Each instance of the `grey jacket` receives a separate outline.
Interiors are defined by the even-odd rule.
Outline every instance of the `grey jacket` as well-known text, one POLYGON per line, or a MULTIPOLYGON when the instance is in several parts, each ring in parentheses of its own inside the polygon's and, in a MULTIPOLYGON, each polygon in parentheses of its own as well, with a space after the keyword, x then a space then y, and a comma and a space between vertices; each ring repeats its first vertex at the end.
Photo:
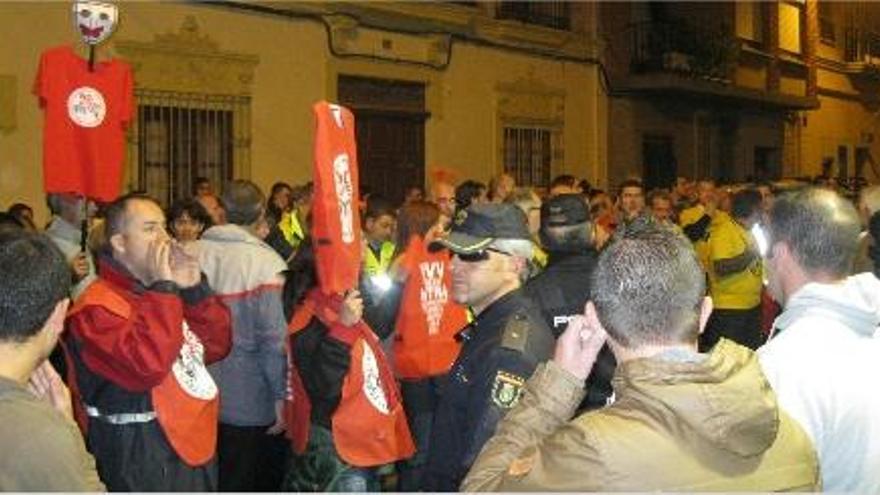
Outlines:
POLYGON ((236 426, 263 426, 272 424, 275 420, 274 402, 285 399, 287 370, 285 346, 286 326, 282 302, 283 275, 286 265, 273 249, 237 225, 222 225, 207 229, 199 243, 202 269, 215 292, 229 307, 232 317, 233 340, 231 352, 225 359, 208 367, 221 392, 220 422, 236 426))

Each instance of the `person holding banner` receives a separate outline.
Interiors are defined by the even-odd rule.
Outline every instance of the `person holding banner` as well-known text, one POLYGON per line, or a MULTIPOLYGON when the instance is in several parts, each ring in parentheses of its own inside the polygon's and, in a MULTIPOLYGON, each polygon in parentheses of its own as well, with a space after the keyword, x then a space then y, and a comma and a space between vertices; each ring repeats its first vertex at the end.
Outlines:
POLYGON ((356 289, 341 295, 327 296, 319 289, 315 253, 306 241, 291 262, 291 299, 295 307, 288 327, 290 367, 287 413, 288 434, 295 454, 285 482, 285 489, 291 491, 329 491, 362 492, 379 490, 377 467, 410 457, 415 450, 394 378, 378 339, 363 319, 364 302, 356 289))
POLYGON ((200 271, 197 254, 192 252, 193 245, 184 246, 170 240, 165 230, 165 217, 158 203, 148 196, 131 194, 114 201, 106 210, 106 251, 99 260, 99 277, 80 297, 68 314, 68 328, 63 341, 68 358, 68 382, 76 399, 77 416, 104 483, 110 491, 208 491, 217 489, 216 446, 219 391, 205 365, 223 358, 229 351, 231 342, 230 311, 213 293, 200 271))

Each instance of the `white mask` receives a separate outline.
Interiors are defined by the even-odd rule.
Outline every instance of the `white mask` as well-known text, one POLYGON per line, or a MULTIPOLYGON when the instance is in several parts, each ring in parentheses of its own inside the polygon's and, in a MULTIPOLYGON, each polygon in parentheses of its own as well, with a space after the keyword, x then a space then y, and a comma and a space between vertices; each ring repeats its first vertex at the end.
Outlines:
POLYGON ((118 19, 118 9, 116 5, 108 3, 93 1, 78 1, 73 3, 72 13, 76 31, 80 34, 87 45, 96 45, 107 39, 115 30, 118 19))

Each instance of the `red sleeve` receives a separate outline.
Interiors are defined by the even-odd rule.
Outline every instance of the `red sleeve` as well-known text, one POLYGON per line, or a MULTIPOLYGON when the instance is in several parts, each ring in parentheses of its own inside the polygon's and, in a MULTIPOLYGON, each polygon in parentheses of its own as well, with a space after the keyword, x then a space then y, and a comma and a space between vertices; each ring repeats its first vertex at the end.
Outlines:
POLYGON ((185 317, 191 331, 197 335, 205 347, 205 363, 209 364, 220 360, 227 356, 231 349, 232 336, 231 317, 228 307, 216 296, 210 296, 192 305, 185 305, 184 310, 185 317))
POLYGON ((182 327, 183 317, 182 303, 177 295, 147 291, 137 304, 132 304, 132 315, 128 320, 98 305, 88 306, 71 317, 71 332, 82 342, 81 351, 82 359, 89 369, 125 389, 134 392, 146 391, 160 383, 170 371, 173 363, 179 354, 183 339, 182 327))
POLYGON ((124 67, 121 86, 122 86, 122 93, 120 96, 120 120, 123 128, 127 128, 132 120, 134 115, 133 81, 131 69, 127 64, 124 67))
POLYGON ((37 73, 32 90, 33 94, 38 97, 40 106, 44 107, 48 98, 49 90, 48 86, 51 79, 52 78, 47 76, 48 52, 43 52, 40 57, 37 73))

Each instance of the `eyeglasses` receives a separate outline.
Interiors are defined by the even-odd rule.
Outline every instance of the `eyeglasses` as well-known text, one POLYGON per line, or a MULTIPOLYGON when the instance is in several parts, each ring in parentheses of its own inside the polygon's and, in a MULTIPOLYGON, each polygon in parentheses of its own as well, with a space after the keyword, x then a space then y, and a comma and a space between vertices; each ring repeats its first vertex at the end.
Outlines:
POLYGON ((483 261, 488 260, 490 256, 490 252, 493 252, 507 256, 510 254, 494 249, 489 248, 484 250, 478 251, 471 253, 455 253, 455 256, 461 261, 467 263, 474 263, 483 261))

